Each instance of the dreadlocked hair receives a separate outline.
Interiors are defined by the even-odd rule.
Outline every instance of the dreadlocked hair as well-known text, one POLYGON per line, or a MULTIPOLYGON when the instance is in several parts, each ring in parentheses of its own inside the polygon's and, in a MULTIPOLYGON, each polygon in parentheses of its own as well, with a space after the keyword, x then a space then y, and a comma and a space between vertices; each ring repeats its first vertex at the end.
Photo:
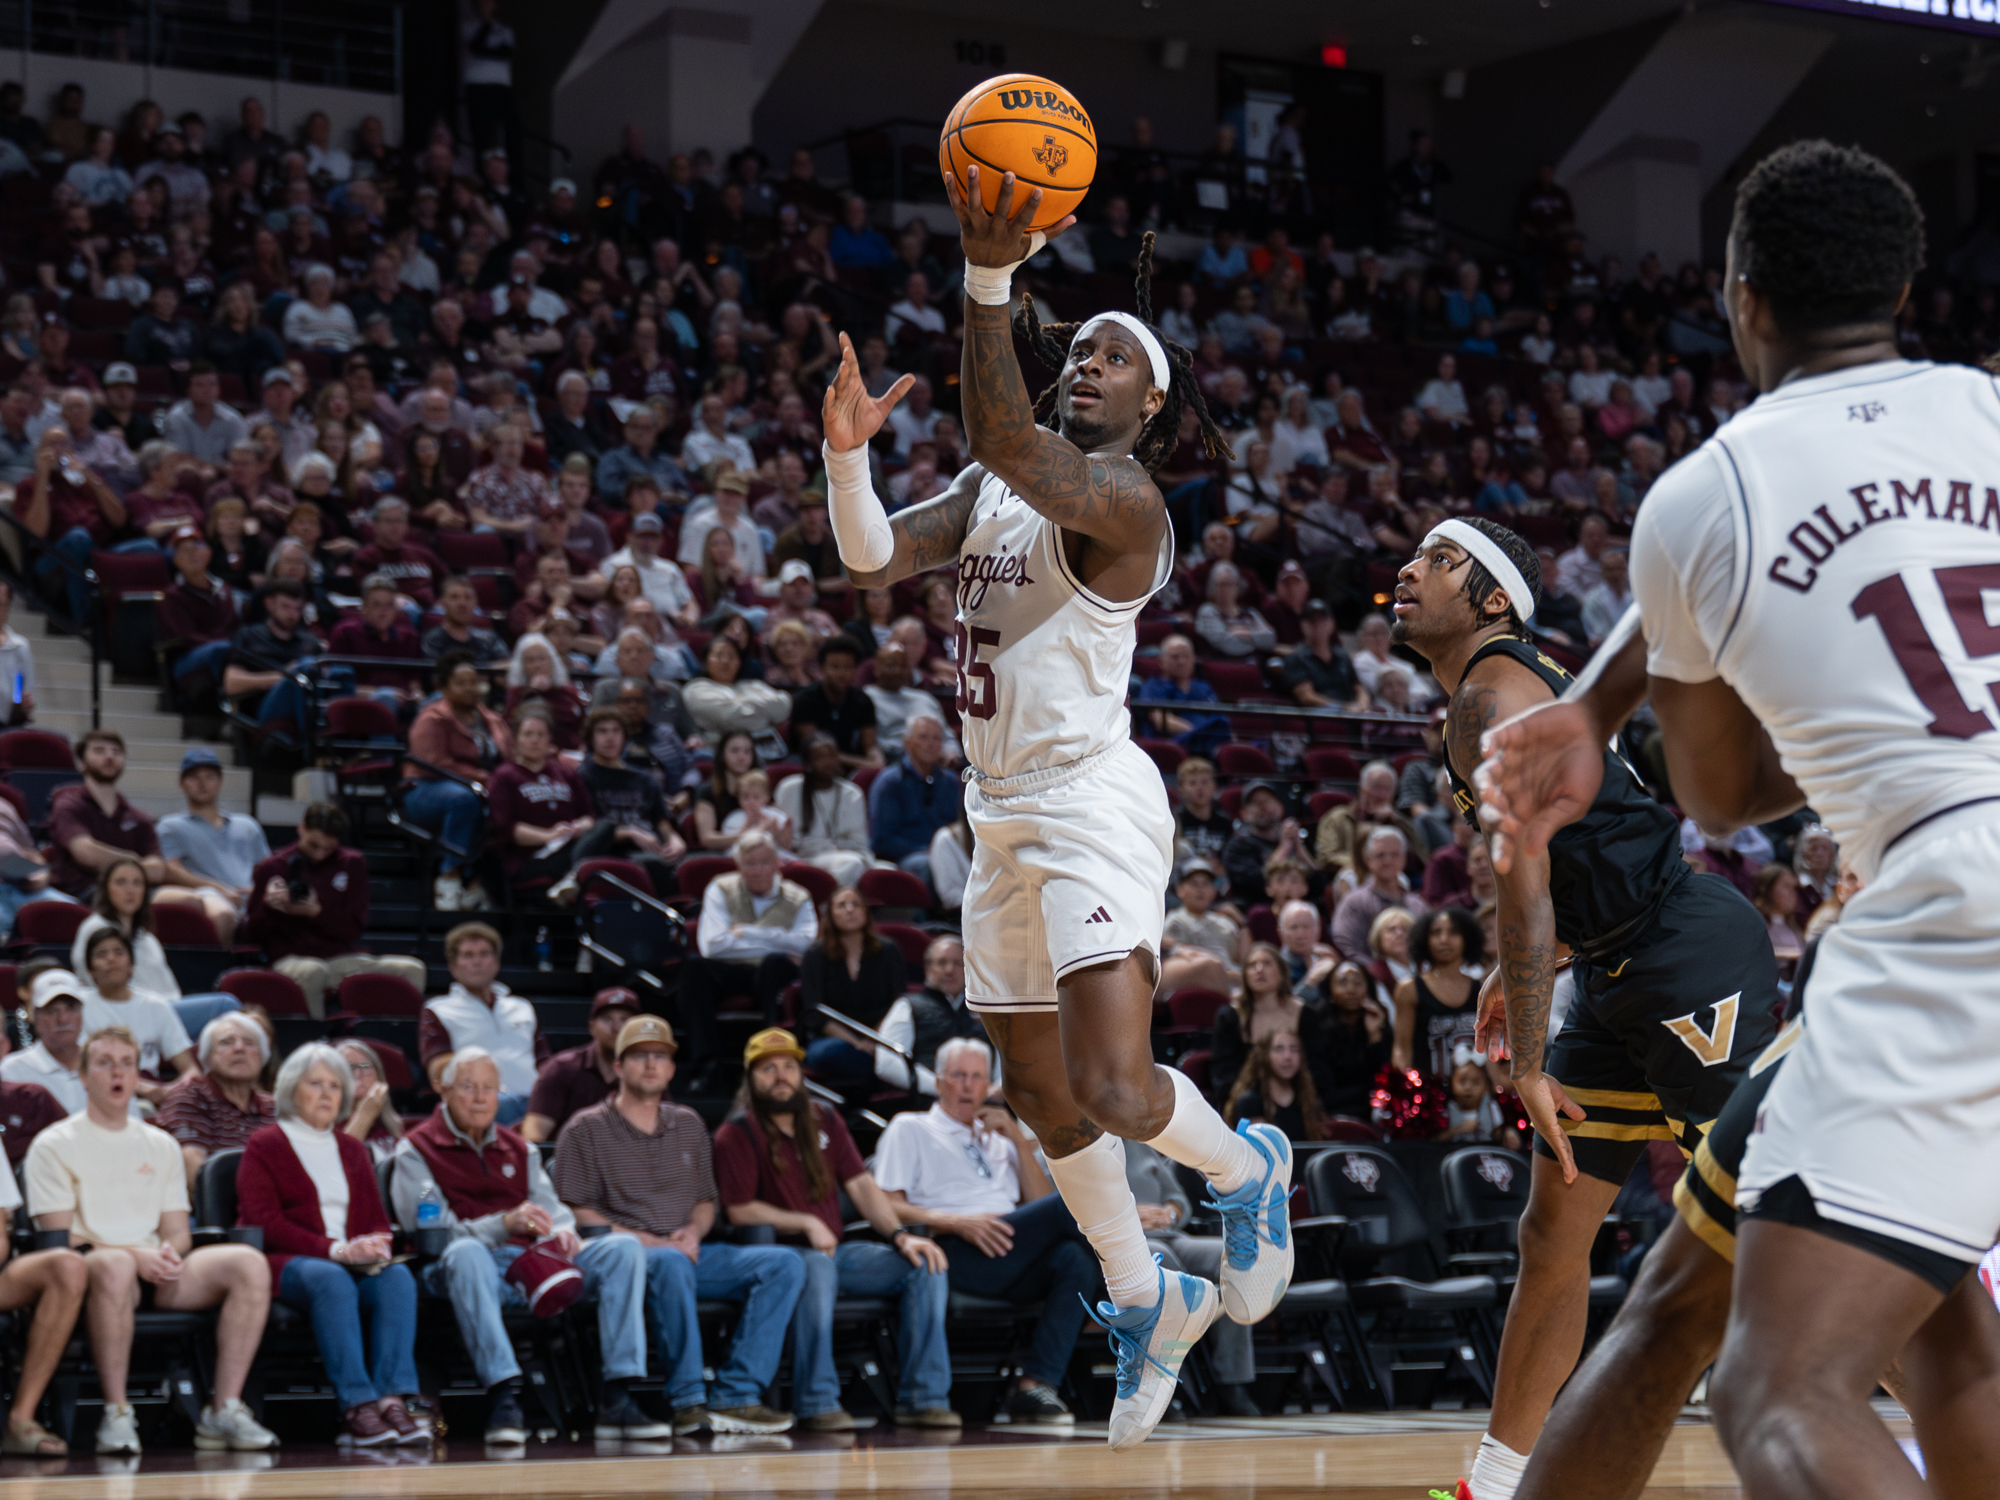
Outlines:
MULTIPOLYGON (((1142 429, 1132 455, 1150 474, 1166 462, 1178 444, 1182 412, 1192 410, 1199 425, 1205 456, 1211 460, 1234 460, 1229 442, 1210 416, 1192 366, 1192 353, 1166 337, 1154 326, 1152 291, 1154 232, 1145 231, 1136 265, 1135 294, 1138 316, 1166 352, 1170 368, 1170 384, 1161 407, 1142 429)), ((1024 294, 1013 328, 1045 367, 1059 373, 1068 361, 1070 344, 1083 324, 1076 322, 1043 324, 1031 294, 1024 294)), ((1038 422, 1052 428, 1059 385, 1059 380, 1042 389, 1033 408, 1038 422)))
MULTIPOLYGON (((1482 532, 1500 548, 1520 572, 1530 591, 1529 605, 1539 601, 1540 563, 1534 550, 1519 533, 1487 518, 1470 516, 1462 519, 1482 532)), ((1504 587, 1475 556, 1468 563, 1463 593, 1473 607, 1479 628, 1505 621, 1514 636, 1527 640, 1529 632, 1512 610, 1505 616, 1489 616, 1482 608, 1483 602, 1497 589, 1504 587)))

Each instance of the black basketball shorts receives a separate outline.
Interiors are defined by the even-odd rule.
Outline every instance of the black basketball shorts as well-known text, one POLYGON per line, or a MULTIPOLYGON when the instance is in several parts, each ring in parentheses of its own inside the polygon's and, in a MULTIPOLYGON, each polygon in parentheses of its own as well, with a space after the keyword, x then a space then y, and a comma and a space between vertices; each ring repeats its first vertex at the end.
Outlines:
MULTIPOLYGON (((1621 1185, 1651 1140, 1673 1140, 1690 1159, 1754 1061, 1772 1042, 1780 997, 1776 962, 1764 921, 1742 895, 1718 875, 1692 874, 1670 892, 1652 923, 1623 951, 1594 962, 1578 958, 1571 968, 1576 997, 1550 1049, 1546 1069, 1585 1112, 1585 1120, 1562 1119, 1580 1172, 1621 1185)), ((1552 1159, 1555 1154, 1538 1135, 1534 1150, 1552 1159)))

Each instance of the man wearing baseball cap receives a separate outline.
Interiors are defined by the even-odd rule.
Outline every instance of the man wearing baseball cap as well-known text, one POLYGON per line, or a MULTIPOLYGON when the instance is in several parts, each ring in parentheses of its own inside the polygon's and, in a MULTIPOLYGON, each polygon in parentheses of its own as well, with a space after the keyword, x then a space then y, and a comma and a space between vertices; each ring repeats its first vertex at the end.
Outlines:
POLYGON ((271 856, 262 826, 248 815, 224 813, 219 804, 225 776, 221 762, 212 749, 200 744, 183 753, 178 780, 187 804, 186 812, 162 816, 156 829, 171 880, 215 895, 216 901, 204 901, 222 942, 227 945, 233 938, 240 914, 248 900, 258 863, 271 856))
POLYGON ((608 581, 622 567, 631 566, 639 575, 643 594, 670 623, 681 628, 692 624, 699 609, 680 566, 661 555, 665 526, 657 510, 657 492, 643 475, 633 481, 641 506, 630 522, 624 546, 607 557, 599 570, 608 581))
POLYGON ((838 632, 839 627, 832 617, 816 606, 817 584, 810 566, 804 561, 796 559, 783 564, 779 571, 779 601, 769 609, 763 634, 767 641, 777 626, 785 621, 796 621, 808 629, 815 647, 838 632))
POLYGON ((26 1001, 36 1043, 0 1058, 0 1079, 9 1083, 38 1085, 53 1096, 65 1115, 84 1110, 87 1100, 80 1074, 84 999, 90 987, 55 959, 37 959, 23 966, 17 978, 18 991, 26 1001))
POLYGON ((613 986, 600 989, 592 1000, 588 1023, 590 1041, 554 1054, 539 1069, 520 1131, 529 1142, 553 1141, 572 1115, 603 1102, 618 1086, 616 1047, 619 1035, 627 1023, 641 1013, 639 997, 627 987, 613 986))
POLYGON ((614 1045, 618 1089, 601 1103, 576 1113, 561 1130, 552 1174, 556 1192, 582 1225, 605 1224, 638 1238, 645 1249, 648 1311, 678 1435, 706 1428, 718 1433, 771 1434, 791 1428, 793 1416, 764 1404, 781 1359, 786 1332, 807 1277, 801 1260, 788 1248, 704 1242, 717 1217, 717 1194, 710 1138, 698 1114, 667 1099, 677 1047, 672 1027, 660 1017, 640 1015, 624 1023, 614 1045), (740 1303, 740 1319, 712 1393, 706 1390, 696 1302, 704 1297, 740 1303))
POLYGON ((139 411, 136 400, 137 369, 129 362, 119 361, 107 365, 102 381, 102 395, 92 423, 101 429, 119 433, 132 453, 136 454, 147 443, 160 437, 159 427, 153 414, 139 411))
POLYGON ((816 1105, 805 1088, 802 1048, 791 1032, 776 1027, 753 1035, 744 1052, 745 1079, 733 1116, 716 1132, 715 1151, 722 1200, 731 1224, 769 1226, 802 1257, 807 1282, 793 1319, 796 1404, 800 1426, 813 1431, 846 1431, 857 1424, 839 1405, 839 1382, 832 1356, 833 1307, 837 1296, 899 1298, 899 1375, 896 1419, 900 1425, 956 1429, 961 1421, 949 1405, 950 1367, 944 1324, 949 1288, 946 1257, 936 1242, 903 1226, 891 1201, 869 1172, 838 1112, 816 1105), (838 1186, 887 1243, 844 1242, 838 1186))
POLYGON ((233 638, 241 623, 232 589, 208 572, 213 552, 200 527, 184 523, 171 533, 168 550, 179 578, 168 589, 156 609, 161 632, 167 639, 188 642, 188 648, 171 663, 177 687, 193 697, 213 702, 233 647, 233 638))
MULTIPOLYGON (((737 558, 747 576, 759 579, 768 577, 763 548, 754 523, 746 513, 749 481, 743 469, 724 469, 715 477, 713 495, 691 505, 683 521, 677 558, 683 565, 699 565, 708 533, 719 526, 729 531, 736 545, 737 558)), ((722 423, 722 397, 711 395, 702 400, 703 423, 712 415, 718 425, 722 423)), ((704 426, 700 423, 689 440, 689 448, 699 447, 695 439, 704 435, 704 426)), ((730 441, 742 444, 742 439, 730 433, 730 441)), ((746 444, 742 463, 750 464, 746 444)))
POLYGON ((1367 697, 1348 655, 1338 641, 1333 614, 1326 601, 1316 598, 1306 601, 1298 617, 1302 641, 1285 659, 1283 683, 1296 701, 1305 707, 1346 707, 1358 710, 1366 706, 1367 697))

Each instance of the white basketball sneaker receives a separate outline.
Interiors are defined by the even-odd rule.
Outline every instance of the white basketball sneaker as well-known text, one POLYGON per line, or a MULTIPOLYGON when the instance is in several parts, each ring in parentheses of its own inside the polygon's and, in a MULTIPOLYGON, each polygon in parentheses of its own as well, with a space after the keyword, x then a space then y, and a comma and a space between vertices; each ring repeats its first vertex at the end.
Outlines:
POLYGON ((1294 1269, 1295 1249, 1289 1233, 1289 1194, 1293 1155, 1289 1139, 1275 1125, 1239 1123, 1237 1131, 1266 1163, 1261 1180, 1254 1178, 1226 1196, 1211 1192, 1209 1201, 1221 1211, 1225 1253, 1220 1272, 1220 1297, 1226 1314, 1238 1324, 1253 1325, 1265 1318, 1285 1295, 1294 1269))
POLYGON ((1213 1283, 1187 1274, 1160 1271, 1160 1298, 1153 1306, 1120 1309, 1108 1301, 1100 1303, 1091 1316, 1106 1328, 1116 1360, 1116 1395, 1109 1424, 1109 1446, 1116 1451, 1142 1443, 1163 1417, 1172 1398, 1184 1358, 1222 1312, 1221 1294, 1213 1283))

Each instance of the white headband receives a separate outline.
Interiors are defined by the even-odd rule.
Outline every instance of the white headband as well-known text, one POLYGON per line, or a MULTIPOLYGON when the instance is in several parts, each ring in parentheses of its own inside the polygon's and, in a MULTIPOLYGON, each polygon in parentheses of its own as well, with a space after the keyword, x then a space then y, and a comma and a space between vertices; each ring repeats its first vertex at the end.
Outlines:
POLYGON ((1085 322, 1073 337, 1071 345, 1072 351, 1077 341, 1086 337, 1101 324, 1112 323, 1126 330, 1135 337, 1147 354, 1150 363, 1153 385, 1165 392, 1171 389, 1171 366, 1163 346, 1150 330, 1135 316, 1122 312, 1099 313, 1085 322))
POLYGON ((1460 519, 1447 519, 1434 527, 1424 540, 1421 550, 1441 541, 1449 541, 1462 548, 1474 559, 1481 563, 1507 593, 1513 612, 1524 626, 1532 619, 1534 612, 1533 594, 1518 568, 1501 547, 1481 530, 1460 519))

